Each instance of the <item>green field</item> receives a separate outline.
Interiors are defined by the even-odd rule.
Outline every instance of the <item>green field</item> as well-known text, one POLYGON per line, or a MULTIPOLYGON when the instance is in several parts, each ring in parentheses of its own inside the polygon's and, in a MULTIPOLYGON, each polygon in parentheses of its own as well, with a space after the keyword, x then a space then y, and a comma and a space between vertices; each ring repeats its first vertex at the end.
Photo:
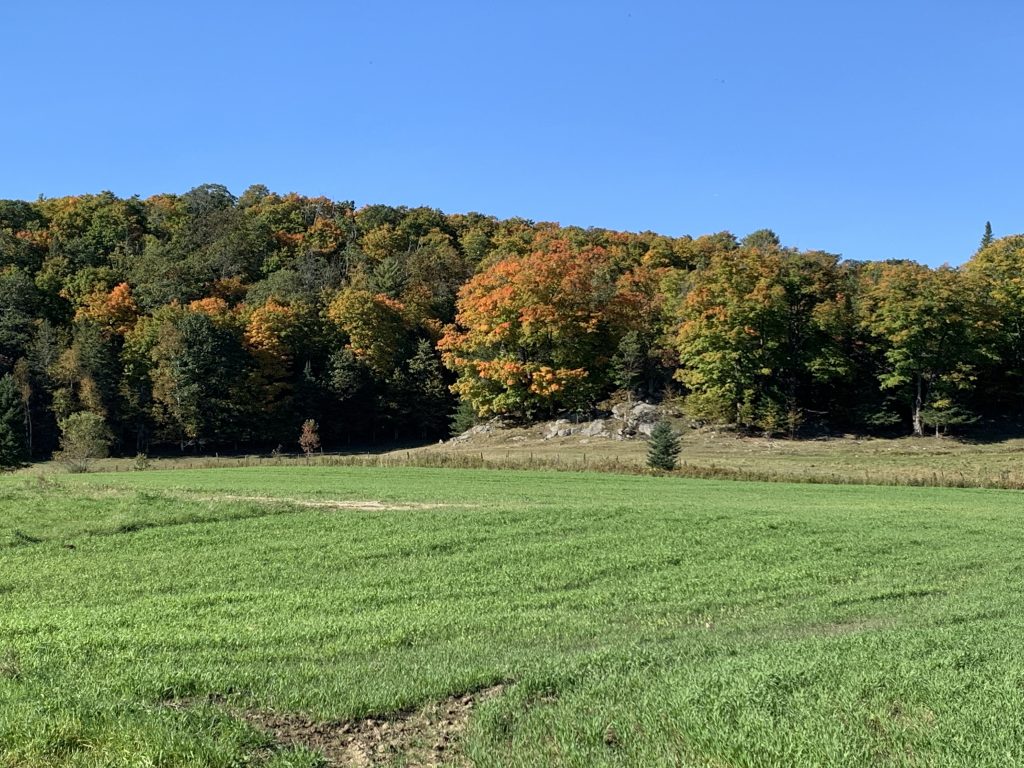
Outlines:
MULTIPOLYGON (((400 468, 263 467, 0 479, 0 766, 310 766, 323 764, 319 754, 271 725, 292 715, 339 730, 371 715, 394 723, 443 721, 448 697, 492 688, 477 700, 459 737, 447 743, 355 755, 350 764, 432 764, 436 760, 490 766, 1024 765, 1024 497, 1013 491, 746 483, 600 474, 400 468)), ((419 737, 433 741, 432 724, 419 737)))

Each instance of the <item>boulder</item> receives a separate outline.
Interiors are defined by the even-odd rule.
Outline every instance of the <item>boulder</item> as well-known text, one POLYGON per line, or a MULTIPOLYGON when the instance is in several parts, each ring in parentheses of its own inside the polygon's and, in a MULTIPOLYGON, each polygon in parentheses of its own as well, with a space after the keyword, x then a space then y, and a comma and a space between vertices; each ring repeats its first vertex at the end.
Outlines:
POLYGON ((455 441, 463 441, 468 440, 475 436, 480 435, 494 433, 500 426, 500 421, 493 419, 490 421, 476 425, 467 430, 453 439, 455 441))
POLYGON ((605 419, 597 419, 581 426, 579 434, 584 437, 609 437, 611 432, 605 419))
POLYGON ((580 427, 578 425, 574 425, 566 419, 559 419, 546 425, 544 439, 551 439, 570 436, 579 431, 580 427))
POLYGON ((612 410, 614 416, 621 422, 621 426, 613 433, 617 439, 627 439, 638 435, 649 436, 657 422, 664 418, 664 408, 646 402, 636 402, 631 405, 624 403, 620 403, 614 406, 612 410))
POLYGON ((636 425, 636 432, 647 437, 650 437, 657 423, 646 423, 640 423, 636 425))
POLYGON ((613 406, 612 410, 612 414, 614 418, 624 421, 626 420, 631 406, 627 403, 623 402, 613 406))
POLYGON ((629 416, 629 421, 634 424, 638 425, 645 424, 655 424, 663 418, 663 410, 661 407, 646 403, 636 403, 630 411, 629 416))

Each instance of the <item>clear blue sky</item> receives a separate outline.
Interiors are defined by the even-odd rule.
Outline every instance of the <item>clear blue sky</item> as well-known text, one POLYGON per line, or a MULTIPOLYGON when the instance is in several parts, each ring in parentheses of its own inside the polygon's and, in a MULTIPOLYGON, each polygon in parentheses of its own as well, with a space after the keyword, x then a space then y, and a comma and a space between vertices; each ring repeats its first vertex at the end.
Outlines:
POLYGON ((35 198, 109 189, 121 195, 181 192, 204 182, 223 183, 238 195, 251 184, 366 203, 404 204, 676 235, 772 228, 790 245, 831 250, 855 259, 907 257, 933 264, 963 262, 974 250, 988 219, 998 235, 1024 231, 1024 58, 1020 44, 1024 6, 1019 0, 671 2, 228 2, 7 2, 0 5, 0 63, 5 74, 0 124, 0 197, 35 198))

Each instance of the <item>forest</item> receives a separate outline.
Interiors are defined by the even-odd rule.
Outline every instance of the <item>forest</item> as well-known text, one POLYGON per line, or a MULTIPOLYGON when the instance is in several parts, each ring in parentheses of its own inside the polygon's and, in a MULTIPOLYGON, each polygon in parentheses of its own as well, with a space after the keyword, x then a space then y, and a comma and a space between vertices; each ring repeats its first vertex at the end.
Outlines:
POLYGON ((502 416, 517 422, 592 409, 614 396, 679 399, 690 422, 791 437, 836 432, 871 434, 982 433, 1013 427, 1024 403, 1024 235, 994 238, 990 226, 963 266, 931 268, 911 261, 849 261, 833 253, 786 248, 771 230, 676 237, 464 214, 275 193, 257 184, 236 198, 224 185, 206 184, 182 194, 121 198, 109 192, 30 201, 0 200, 0 452, 23 461, 46 458, 59 449, 63 429, 85 418, 101 425, 115 453, 296 448, 303 422, 314 420, 325 448, 403 440, 435 440, 480 419, 502 416))

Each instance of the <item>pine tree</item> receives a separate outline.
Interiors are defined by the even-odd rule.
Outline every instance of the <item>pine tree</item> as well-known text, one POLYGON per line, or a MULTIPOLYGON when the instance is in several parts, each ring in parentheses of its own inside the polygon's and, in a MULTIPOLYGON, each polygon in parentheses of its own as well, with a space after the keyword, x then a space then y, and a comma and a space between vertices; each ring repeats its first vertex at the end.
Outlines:
POLYGON ((470 402, 465 400, 459 400, 457 407, 450 413, 450 437, 457 437, 475 426, 478 422, 477 415, 470 402))
POLYGON ((0 470, 16 468, 24 464, 28 457, 26 423, 22 398, 15 380, 11 375, 5 375, 0 380, 0 470))
POLYGON ((644 373, 645 354, 638 332, 634 330, 627 333, 621 339, 616 353, 612 360, 612 381, 627 393, 627 402, 631 407, 634 392, 638 389, 644 373))
POLYGON ((986 221, 984 233, 980 243, 980 249, 984 249, 994 241, 991 223, 986 221))
POLYGON ((680 440, 668 422, 663 420, 658 422, 653 429, 649 446, 647 461, 649 468, 669 471, 675 469, 678 457, 681 450, 680 440))

